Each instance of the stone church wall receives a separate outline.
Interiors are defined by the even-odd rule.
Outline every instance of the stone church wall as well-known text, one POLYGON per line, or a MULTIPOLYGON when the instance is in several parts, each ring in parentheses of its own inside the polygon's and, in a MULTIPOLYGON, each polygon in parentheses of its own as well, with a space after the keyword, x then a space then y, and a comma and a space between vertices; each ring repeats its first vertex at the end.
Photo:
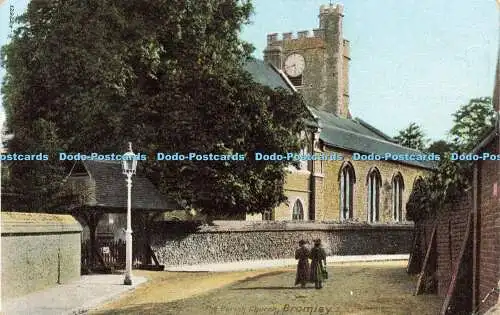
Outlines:
POLYGON ((337 150, 329 150, 326 154, 333 153, 337 153, 343 155, 345 161, 324 161, 324 171, 325 175, 323 187, 321 187, 323 192, 318 198, 323 198, 323 206, 322 213, 317 213, 317 219, 322 220, 338 220, 340 216, 340 209, 339 211, 340 200, 339 174, 343 162, 350 161, 354 168, 356 180, 354 185, 353 216, 360 221, 366 221, 368 217, 367 210, 367 198, 368 194, 367 187, 367 177, 370 170, 375 167, 379 170, 382 181, 380 200, 380 222, 389 222, 393 221, 392 206, 392 177, 400 171, 404 181, 404 186, 402 202, 403 206, 403 220, 406 216, 406 204, 412 189, 415 179, 420 176, 424 177, 429 172, 419 168, 404 164, 385 161, 352 161, 352 152, 337 150))
POLYGON ((389 224, 373 225, 353 223, 348 224, 328 223, 286 222, 219 221, 213 226, 203 226, 197 227, 191 223, 174 223, 160 222, 153 228, 152 237, 152 248, 161 264, 168 266, 226 262, 249 260, 257 260, 287 258, 292 258, 299 239, 307 240, 312 244, 313 239, 320 238, 328 255, 364 255, 387 254, 408 254, 411 248, 413 225, 409 224, 403 224, 393 225, 389 224))

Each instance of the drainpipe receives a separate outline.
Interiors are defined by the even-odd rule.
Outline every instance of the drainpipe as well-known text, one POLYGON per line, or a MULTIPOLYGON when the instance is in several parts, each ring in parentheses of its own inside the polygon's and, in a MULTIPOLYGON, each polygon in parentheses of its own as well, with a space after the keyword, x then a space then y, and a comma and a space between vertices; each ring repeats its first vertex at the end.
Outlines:
MULTIPOLYGON (((314 180, 314 175, 316 167, 315 162, 317 162, 313 160, 306 162, 307 168, 310 172, 309 177, 309 199, 308 197, 309 204, 307 217, 309 221, 315 221, 317 216, 315 206, 315 198, 316 200, 315 192, 316 192, 314 180)), ((311 130, 310 137, 306 137, 308 143, 311 143, 311 150, 306 150, 306 154, 314 154, 314 131, 311 130)))
MULTIPOLYGON (((320 218, 318 211, 319 211, 317 204, 319 199, 324 197, 319 195, 319 191, 316 179, 322 170, 320 168, 320 164, 323 161, 316 161, 312 160, 310 164, 311 164, 309 183, 310 196, 309 201, 309 211, 315 216, 312 218, 308 218, 311 220, 318 221, 323 219, 323 213, 320 218)), ((319 153, 317 148, 319 143, 320 128, 319 127, 312 131, 311 138, 312 142, 312 149, 310 153, 313 155, 319 153)))

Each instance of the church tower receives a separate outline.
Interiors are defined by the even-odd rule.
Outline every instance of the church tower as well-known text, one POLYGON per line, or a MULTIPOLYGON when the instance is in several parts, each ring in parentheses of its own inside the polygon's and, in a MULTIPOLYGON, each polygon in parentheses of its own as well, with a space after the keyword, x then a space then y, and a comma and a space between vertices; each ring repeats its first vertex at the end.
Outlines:
POLYGON ((264 60, 271 63, 276 67, 284 72, 297 89, 303 96, 309 106, 332 113, 345 118, 350 117, 349 110, 349 82, 348 77, 350 57, 349 42, 343 38, 342 24, 343 16, 343 5, 339 4, 335 5, 321 5, 319 17, 319 28, 313 30, 312 37, 309 31, 299 31, 296 37, 291 33, 283 33, 280 39, 277 33, 267 34, 267 46, 264 52, 264 60))

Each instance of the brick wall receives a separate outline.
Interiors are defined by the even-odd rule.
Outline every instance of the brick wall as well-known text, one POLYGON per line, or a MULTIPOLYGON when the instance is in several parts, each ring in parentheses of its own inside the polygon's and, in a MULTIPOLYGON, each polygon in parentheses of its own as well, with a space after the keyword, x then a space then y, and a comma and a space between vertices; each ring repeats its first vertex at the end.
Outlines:
POLYGON ((451 279, 455 264, 457 263, 466 233, 468 218, 472 208, 472 193, 470 192, 461 199, 455 200, 453 203, 446 205, 442 214, 438 219, 438 227, 436 232, 437 256, 437 268, 438 294, 443 297, 446 295, 451 279))
MULTIPOLYGON (((478 298, 483 299, 492 289, 496 287, 499 279, 499 253, 500 247, 498 244, 500 229, 499 214, 498 193, 495 188, 498 184, 498 161, 481 161, 479 164, 478 193, 479 197, 478 204, 478 234, 477 255, 478 267, 477 271, 478 291, 478 298)), ((481 305, 480 310, 482 312, 493 306, 498 301, 498 294, 493 294, 481 305)), ((489 146, 485 148, 484 152, 498 152, 497 144, 497 140, 492 142, 489 146)))
MULTIPOLYGON (((481 302, 493 288, 497 287, 499 279, 499 259, 500 247, 498 243, 500 236, 499 194, 498 189, 498 161, 480 161, 478 165, 478 173, 477 228, 476 235, 472 234, 476 240, 475 247, 475 260, 477 264, 476 268, 472 271, 471 278, 475 277, 477 293, 476 300, 479 304, 479 313, 483 313, 496 304, 499 298, 497 293, 492 294, 482 304, 481 302)), ((473 193, 472 188, 462 197, 445 206, 436 218, 417 223, 417 229, 422 230, 421 239, 420 255, 424 258, 434 225, 437 219, 438 226, 436 231, 437 243, 437 268, 436 273, 438 284, 438 295, 444 297, 450 284, 453 271, 457 264, 462 246, 466 233, 468 216, 473 210, 473 193)), ((489 152, 497 152, 497 141, 493 141, 484 151, 489 152)), ((466 299, 472 302, 473 296, 467 296, 466 299)))
MULTIPOLYGON (((418 253, 413 253, 414 257, 420 258, 420 261, 414 266, 423 270, 423 265, 425 257, 431 241, 434 228, 437 223, 436 232, 436 247, 432 249, 435 257, 434 264, 427 265, 427 279, 432 279, 432 274, 436 283, 437 294, 445 301, 454 271, 457 265, 466 234, 468 221, 472 208, 472 192, 470 189, 465 195, 444 206, 435 217, 416 223, 416 228, 419 232, 419 237, 420 245, 418 253)), ((468 278, 459 281, 457 290, 454 294, 453 301, 453 309, 470 309, 472 300, 472 290, 465 292, 460 285, 467 285, 470 289, 472 282, 472 267, 470 268, 465 268, 468 278)), ((473 257, 468 257, 470 262, 473 257)))

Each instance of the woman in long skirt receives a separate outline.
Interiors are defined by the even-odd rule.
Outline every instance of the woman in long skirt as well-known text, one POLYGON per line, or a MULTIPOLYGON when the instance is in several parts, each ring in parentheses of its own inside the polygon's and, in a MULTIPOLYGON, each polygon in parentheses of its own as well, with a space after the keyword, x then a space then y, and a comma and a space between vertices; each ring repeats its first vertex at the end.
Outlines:
POLYGON ((315 283, 315 289, 321 289, 323 280, 323 271, 326 266, 326 253, 321 246, 321 241, 322 240, 318 239, 314 241, 314 246, 311 250, 309 256, 311 260, 310 275, 310 281, 315 283))
POLYGON ((295 252, 295 257, 298 261, 295 285, 301 284, 301 287, 304 288, 309 280, 309 249, 305 246, 306 242, 302 239, 299 243, 299 248, 295 252))

